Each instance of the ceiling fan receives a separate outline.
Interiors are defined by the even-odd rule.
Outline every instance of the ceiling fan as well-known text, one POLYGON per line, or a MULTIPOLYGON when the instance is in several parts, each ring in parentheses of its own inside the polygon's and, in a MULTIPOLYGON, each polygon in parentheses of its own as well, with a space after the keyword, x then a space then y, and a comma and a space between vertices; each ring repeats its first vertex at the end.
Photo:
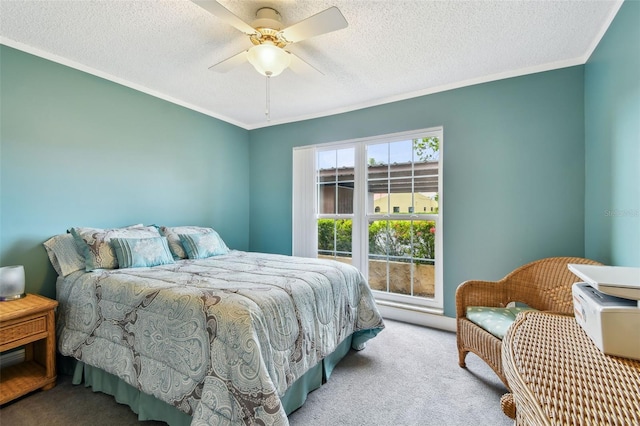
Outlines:
POLYGON ((289 45, 313 37, 348 27, 348 23, 338 8, 334 6, 329 8, 286 28, 282 28, 281 16, 278 11, 270 7, 264 7, 257 10, 256 19, 249 25, 215 0, 191 0, 196 4, 248 36, 253 45, 250 49, 241 52, 210 67, 213 71, 226 72, 242 64, 247 61, 251 63, 258 72, 267 77, 275 77, 289 67, 295 72, 303 73, 313 70, 320 72, 297 56, 284 49, 289 45))

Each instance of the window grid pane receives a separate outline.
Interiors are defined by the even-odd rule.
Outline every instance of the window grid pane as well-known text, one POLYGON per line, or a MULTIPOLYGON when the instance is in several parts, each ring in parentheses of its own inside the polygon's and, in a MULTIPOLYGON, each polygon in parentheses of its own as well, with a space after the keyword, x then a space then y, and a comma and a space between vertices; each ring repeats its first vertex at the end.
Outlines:
POLYGON ((367 211, 369 217, 369 282, 372 289, 391 293, 430 298, 434 297, 435 231, 435 221, 413 219, 417 215, 438 214, 438 175, 439 167, 436 154, 438 150, 433 138, 428 139, 424 138, 397 142, 381 143, 367 146, 368 163, 367 186, 369 191, 367 211), (380 219, 380 215, 390 215, 391 219, 380 219))
POLYGON ((317 223, 318 231, 318 257, 325 258, 331 258, 345 263, 352 264, 352 229, 353 221, 350 219, 318 219, 317 223))

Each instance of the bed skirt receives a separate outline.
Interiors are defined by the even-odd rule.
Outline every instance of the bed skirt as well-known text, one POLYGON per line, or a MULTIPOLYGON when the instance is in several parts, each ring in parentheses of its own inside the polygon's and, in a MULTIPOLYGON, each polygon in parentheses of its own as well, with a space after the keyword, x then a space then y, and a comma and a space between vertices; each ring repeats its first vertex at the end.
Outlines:
MULTIPOLYGON (((69 357, 63 357, 59 364, 62 371, 73 376, 72 383, 76 386, 84 381, 85 387, 91 387, 94 392, 100 392, 113 396, 118 403, 126 404, 137 414, 140 421, 153 420, 166 422, 171 426, 179 426, 190 425, 192 417, 180 411, 173 406, 152 396, 142 392, 113 375, 95 367, 90 366, 69 357)), ((309 393, 318 388, 327 381, 336 365, 349 351, 353 343, 355 348, 359 346, 360 335, 355 338, 351 335, 340 344, 333 353, 324 358, 322 362, 313 367, 294 383, 290 387, 281 399, 282 406, 288 415, 303 405, 309 393)))

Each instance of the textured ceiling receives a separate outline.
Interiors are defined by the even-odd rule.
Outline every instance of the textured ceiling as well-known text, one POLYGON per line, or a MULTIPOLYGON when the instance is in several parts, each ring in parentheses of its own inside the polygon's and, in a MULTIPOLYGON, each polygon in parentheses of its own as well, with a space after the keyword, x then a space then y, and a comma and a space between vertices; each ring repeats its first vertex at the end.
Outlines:
POLYGON ((252 46, 248 37, 188 0, 165 1, 95 0, 52 1, 0 0, 0 42, 8 45, 77 68, 249 129, 337 113, 491 80, 580 64, 587 60, 621 5, 620 0, 608 1, 461 1, 391 0, 225 0, 218 1, 246 22, 254 21, 257 8, 268 6, 279 10, 285 28, 331 6, 337 6, 348 22, 348 28, 290 45, 288 49, 324 73, 304 76, 288 70, 271 79, 271 122, 265 118, 265 79, 247 63, 226 73, 211 72, 208 67, 252 46))

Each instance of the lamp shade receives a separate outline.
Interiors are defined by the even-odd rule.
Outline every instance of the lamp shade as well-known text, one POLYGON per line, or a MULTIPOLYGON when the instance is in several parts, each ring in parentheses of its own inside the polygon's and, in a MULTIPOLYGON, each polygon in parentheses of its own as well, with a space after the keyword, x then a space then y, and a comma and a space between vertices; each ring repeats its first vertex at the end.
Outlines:
POLYGON ((21 264, 17 266, 8 266, 0 268, 0 301, 4 301, 18 299, 25 296, 25 277, 24 268, 21 264))
POLYGON ((248 61, 252 64, 257 71, 263 75, 271 77, 279 75, 285 69, 290 65, 290 55, 282 49, 272 44, 261 44, 252 47, 247 54, 248 61))

